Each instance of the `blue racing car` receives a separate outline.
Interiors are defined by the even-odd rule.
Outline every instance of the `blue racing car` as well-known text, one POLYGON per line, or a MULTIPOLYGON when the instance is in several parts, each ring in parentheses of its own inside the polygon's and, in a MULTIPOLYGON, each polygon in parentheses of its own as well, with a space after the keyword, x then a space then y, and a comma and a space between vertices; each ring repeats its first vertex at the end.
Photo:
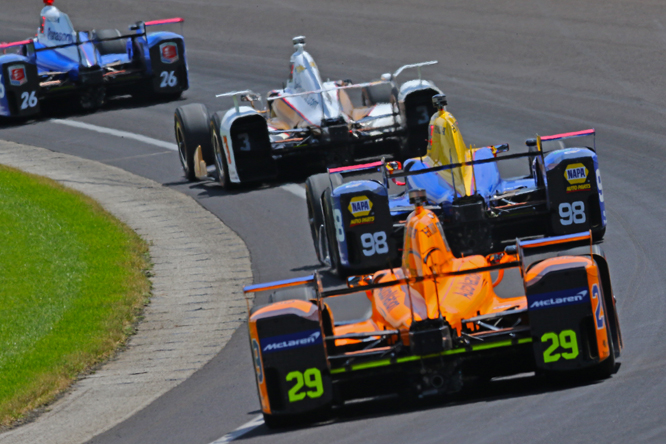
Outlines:
POLYGON ((310 227, 316 251, 320 262, 330 264, 341 276, 367 273, 400 264, 400 246, 406 219, 414 209, 408 198, 408 190, 424 189, 428 205, 439 217, 449 247, 457 257, 501 252, 507 244, 520 237, 565 235, 589 230, 595 240, 602 240, 607 224, 601 177, 594 139, 594 129, 527 139, 528 152, 498 156, 509 149, 507 144, 477 148, 466 147, 454 117, 446 111, 446 97, 441 94, 432 97, 438 109, 430 121, 427 156, 406 160, 404 168, 397 162, 380 161, 368 164, 330 169, 328 173, 312 176, 305 182, 310 227), (522 177, 502 178, 496 162, 518 158, 529 159, 530 174, 522 177), (355 180, 343 183, 343 177, 367 173, 380 170, 384 180, 355 180), (402 193, 388 194, 391 180, 406 188, 402 193))
POLYGON ((181 35, 171 32, 147 32, 153 26, 182 23, 184 19, 178 18, 137 23, 129 27, 130 33, 124 35, 115 29, 75 31, 69 17, 53 5, 53 0, 44 0, 45 6, 41 12, 41 23, 35 38, 17 42, 0 44, 0 117, 26 117, 39 114, 42 101, 49 99, 75 98, 83 110, 94 110, 102 106, 108 96, 131 94, 135 96, 149 97, 178 98, 189 86, 189 82, 184 40, 181 35))

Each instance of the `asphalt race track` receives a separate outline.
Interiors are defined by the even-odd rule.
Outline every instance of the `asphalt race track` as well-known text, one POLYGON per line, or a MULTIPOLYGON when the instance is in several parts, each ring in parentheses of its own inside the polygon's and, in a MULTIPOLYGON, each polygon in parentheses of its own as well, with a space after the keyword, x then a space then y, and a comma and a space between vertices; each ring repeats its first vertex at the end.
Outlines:
MULTIPOLYGON (((89 115, 60 115, 56 117, 142 135, 173 144, 173 110, 182 103, 203 102, 215 110, 231 107, 229 99, 215 99, 214 94, 249 87, 261 93, 280 86, 287 76, 292 36, 303 34, 324 78, 367 81, 404 64, 436 59, 440 64, 423 72, 448 94, 450 111, 456 116, 467 143, 482 144, 507 142, 520 151, 526 137, 595 128, 609 224, 604 248, 609 257, 625 342, 619 373, 597 384, 562 387, 545 386, 527 377, 493 383, 487 392, 405 408, 396 400, 351 407, 327 424, 274 432, 261 425, 238 439, 247 442, 296 443, 419 442, 532 442, 666 442, 666 322, 666 255, 664 178, 666 118, 666 8, 661 0, 457 1, 446 0, 394 1, 250 0, 231 2, 207 0, 119 0, 104 3, 85 0, 56 0, 56 5, 69 14, 76 28, 124 27, 136 21, 183 16, 192 87, 179 102, 141 105, 128 98, 113 100, 102 111, 89 115)), ((317 265, 307 225, 305 203, 295 187, 279 184, 227 193, 215 186, 184 182, 176 151, 45 119, 23 123, 0 124, 0 137, 104 162, 157 181, 192 196, 242 236, 250 250, 256 282, 308 274, 317 265)), ((240 329, 225 349, 199 372, 130 419, 94 439, 93 443, 210 443, 260 415, 245 331, 240 329)), ((11 41, 34 35, 42 2, 9 0, 0 5, 0 40, 11 41)))

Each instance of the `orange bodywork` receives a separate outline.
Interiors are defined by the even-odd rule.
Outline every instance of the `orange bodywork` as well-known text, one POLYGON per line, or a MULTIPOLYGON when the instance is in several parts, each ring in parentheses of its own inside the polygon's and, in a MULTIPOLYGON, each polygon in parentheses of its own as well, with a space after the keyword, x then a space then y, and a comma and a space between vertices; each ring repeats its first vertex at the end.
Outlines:
MULTIPOLYGON (((471 318, 477 315, 505 311, 509 309, 525 309, 528 303, 524 296, 512 298, 500 298, 493 292, 493 283, 489 272, 482 272, 457 276, 447 276, 424 280, 420 282, 382 288, 367 292, 373 309, 372 330, 368 326, 368 322, 353 324, 335 328, 336 335, 354 331, 366 331, 390 329, 400 330, 402 339, 407 345, 409 341, 408 331, 413 321, 419 321, 426 318, 438 318, 440 313, 459 334, 462 329, 462 320, 471 318)), ((454 256, 446 243, 436 215, 429 210, 418 206, 406 221, 402 268, 377 272, 373 277, 374 284, 409 277, 436 275, 490 266, 491 264, 486 257, 478 255, 460 258, 454 256)), ((510 255, 504 261, 515 260, 510 255)))
POLYGON ((587 280, 591 303, 592 312, 595 316, 595 322, 596 326, 595 330, 599 355, 599 359, 603 360, 610 356, 611 350, 608 342, 606 313, 604 307, 602 293, 602 285, 598 271, 598 269, 593 260, 589 258, 580 256, 563 256, 552 258, 547 261, 541 262, 528 269, 525 275, 525 282, 529 282, 547 273, 560 265, 568 265, 575 263, 585 267, 587 275, 587 280))
POLYGON ((291 300, 287 301, 279 302, 261 308, 254 312, 250 317, 248 323, 252 356, 257 382, 258 392, 263 412, 270 414, 271 410, 268 394, 267 387, 259 343, 259 336, 257 330, 257 321, 262 318, 269 317, 279 314, 296 314, 307 319, 318 320, 319 315, 317 307, 310 302, 299 300, 291 300))

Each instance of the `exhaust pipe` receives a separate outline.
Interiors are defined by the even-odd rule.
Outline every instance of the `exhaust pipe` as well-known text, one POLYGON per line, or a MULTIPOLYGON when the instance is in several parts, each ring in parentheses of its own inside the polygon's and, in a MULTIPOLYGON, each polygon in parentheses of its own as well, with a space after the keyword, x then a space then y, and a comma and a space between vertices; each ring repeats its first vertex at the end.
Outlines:
POLYGON ((438 374, 433 376, 431 380, 431 384, 434 388, 439 389, 444 385, 444 378, 440 375, 438 374))

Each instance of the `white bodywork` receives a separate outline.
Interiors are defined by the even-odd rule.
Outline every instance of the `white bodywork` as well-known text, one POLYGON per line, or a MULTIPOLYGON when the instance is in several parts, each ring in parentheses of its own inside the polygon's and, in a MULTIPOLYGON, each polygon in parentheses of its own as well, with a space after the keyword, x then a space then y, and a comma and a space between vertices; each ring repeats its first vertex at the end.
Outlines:
POLYGON ((256 114, 258 114, 256 110, 247 106, 239 106, 238 109, 234 108, 231 109, 226 112, 220 124, 220 136, 222 139, 220 142, 223 154, 227 161, 228 166, 229 178, 232 183, 240 183, 240 180, 236 166, 235 161, 234 153, 230 131, 235 120, 244 117, 256 114))
MULTIPOLYGON (((54 6, 45 6, 41 12, 43 27, 38 28, 37 35, 37 41, 47 47, 51 47, 74 43, 76 42, 76 32, 73 27, 72 23, 67 14, 62 12, 54 6)), ((72 60, 79 60, 78 48, 75 45, 70 47, 54 49, 54 51, 72 60)))
MULTIPOLYGON (((369 136, 381 136, 392 128, 399 128, 403 123, 397 103, 378 103, 369 107, 354 108, 348 98, 340 99, 344 89, 369 87, 382 83, 394 84, 394 79, 405 69, 418 67, 420 76, 420 67, 437 63, 429 62, 403 66, 393 74, 382 75, 382 81, 349 85, 342 82, 322 81, 318 68, 312 57, 304 48, 304 38, 295 38, 295 51, 290 58, 291 66, 291 75, 284 89, 270 91, 268 101, 281 101, 298 116, 299 123, 294 127, 286 129, 269 119, 266 122, 272 149, 278 154, 283 146, 280 142, 288 141, 300 131, 310 128, 322 127, 322 131, 326 131, 326 125, 322 126, 323 119, 338 119, 346 123, 356 131, 360 131, 369 136)), ((233 183, 240 183, 231 136, 231 128, 237 119, 260 114, 258 110, 252 107, 239 105, 240 98, 246 101, 249 94, 256 96, 252 91, 246 90, 216 95, 219 97, 233 97, 235 106, 226 112, 220 124, 219 133, 222 139, 220 143, 228 166, 229 180, 233 183)), ((441 92, 432 82, 419 79, 406 82, 401 86, 398 101, 403 101, 408 94, 415 91, 432 88, 436 91, 441 92)), ((426 124, 430 117, 426 111, 424 116, 426 124)))
POLYGON ((310 54, 303 49, 304 44, 296 44, 297 50, 291 57, 291 75, 284 90, 280 92, 280 96, 288 96, 294 94, 299 94, 310 91, 316 91, 330 89, 330 91, 301 95, 281 98, 285 103, 295 110, 311 125, 319 126, 322 119, 342 117, 348 120, 347 116, 343 113, 334 82, 322 82, 320 74, 316 64, 310 54))

